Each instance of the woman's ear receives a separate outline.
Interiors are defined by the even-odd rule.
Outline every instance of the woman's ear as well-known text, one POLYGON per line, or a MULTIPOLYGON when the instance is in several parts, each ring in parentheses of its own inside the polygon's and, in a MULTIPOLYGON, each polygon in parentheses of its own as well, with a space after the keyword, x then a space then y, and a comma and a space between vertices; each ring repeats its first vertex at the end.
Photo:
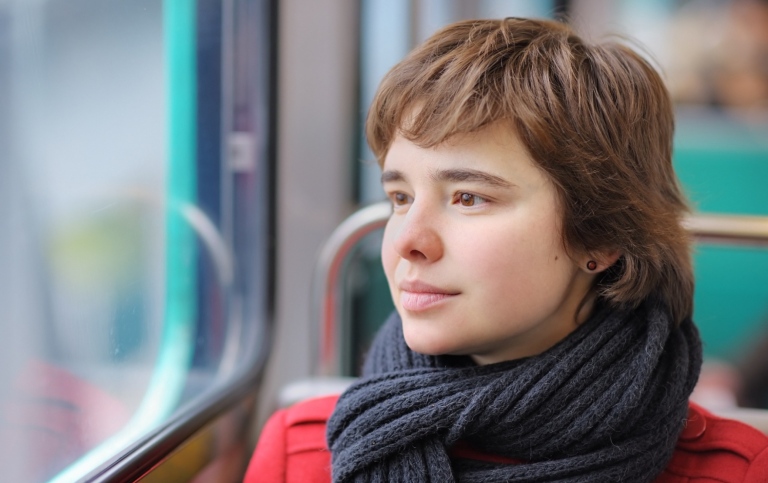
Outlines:
POLYGON ((621 255, 620 250, 612 250, 614 251, 607 252, 595 253, 583 256, 580 261, 580 268, 587 273, 597 274, 609 268, 618 260, 621 255))

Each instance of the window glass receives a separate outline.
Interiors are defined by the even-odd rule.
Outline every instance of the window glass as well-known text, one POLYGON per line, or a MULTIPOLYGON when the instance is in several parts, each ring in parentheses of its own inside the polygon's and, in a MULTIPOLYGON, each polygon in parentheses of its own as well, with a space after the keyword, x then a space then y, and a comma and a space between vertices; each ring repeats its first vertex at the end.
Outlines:
MULTIPOLYGON (((254 65, 244 61, 241 71, 225 74, 223 49, 234 45, 225 38, 223 2, 175 0, 0 0, 0 265, 4 270, 0 283, 0 448, 0 468, 8 481, 73 481, 145 440, 182 410, 249 369, 258 345, 253 327, 264 320, 248 317, 264 306, 266 263, 263 256, 269 207, 262 169, 256 160, 265 153, 250 130, 265 128, 265 111, 253 108, 253 87, 233 93, 232 84, 263 87, 265 72, 255 79, 244 70, 254 65), (237 255, 243 270, 235 270, 237 255)), ((249 58, 263 61, 266 57, 253 42, 249 58)), ((229 34, 252 35, 240 25, 230 25, 229 34)))

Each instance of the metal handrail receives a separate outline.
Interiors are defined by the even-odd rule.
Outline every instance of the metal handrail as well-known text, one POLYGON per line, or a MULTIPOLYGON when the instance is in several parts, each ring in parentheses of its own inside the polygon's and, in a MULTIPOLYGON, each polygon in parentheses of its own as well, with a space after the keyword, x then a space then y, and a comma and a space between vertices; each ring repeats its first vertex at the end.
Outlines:
POLYGON ((768 246, 768 216, 753 216, 722 214, 703 214, 699 213, 689 216, 684 220, 683 224, 697 241, 707 241, 764 246, 768 246))
MULTIPOLYGON (((320 353, 313 359, 318 362, 316 375, 331 376, 340 375, 342 369, 343 357, 339 350, 339 342, 347 328, 343 319, 341 306, 342 296, 343 268, 349 260, 355 246, 365 236, 384 227, 391 212, 390 202, 380 202, 359 210, 343 221, 330 237, 321 250, 315 269, 312 291, 313 295, 312 318, 319 345, 316 350, 320 353)), ((768 247, 768 216, 752 216, 721 214, 702 214, 698 213, 685 218, 683 224, 696 241, 722 243, 755 245, 768 247)))
POLYGON ((337 343, 344 329, 340 308, 342 269, 348 260, 356 244, 368 234, 384 227, 391 212, 390 202, 380 202, 358 210, 340 224, 331 235, 320 252, 315 269, 312 290, 312 318, 314 330, 320 332, 314 340, 319 340, 318 355, 313 359, 319 362, 316 375, 339 375, 342 366, 337 343))

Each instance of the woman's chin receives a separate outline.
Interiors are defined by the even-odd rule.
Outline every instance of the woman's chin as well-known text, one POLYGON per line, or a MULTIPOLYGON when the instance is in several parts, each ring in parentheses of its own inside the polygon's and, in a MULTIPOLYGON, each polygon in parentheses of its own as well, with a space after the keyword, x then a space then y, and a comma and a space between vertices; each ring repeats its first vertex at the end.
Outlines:
POLYGON ((404 334, 405 341, 407 345, 412 351, 425 355, 434 356, 451 354, 455 354, 456 347, 439 337, 431 337, 425 334, 411 334, 406 330, 404 334))

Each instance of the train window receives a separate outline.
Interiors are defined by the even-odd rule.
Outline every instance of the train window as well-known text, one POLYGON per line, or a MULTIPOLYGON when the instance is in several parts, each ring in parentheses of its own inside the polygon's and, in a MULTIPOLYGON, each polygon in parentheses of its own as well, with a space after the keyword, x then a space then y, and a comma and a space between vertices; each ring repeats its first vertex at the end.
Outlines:
POLYGON ((0 346, 0 467, 7 481, 58 482, 143 474, 190 434, 213 417, 211 408, 226 409, 253 384, 265 356, 270 290, 271 176, 270 81, 271 2, 255 0, 215 1, 157 0, 0 0, 0 160, 0 304, 3 308, 0 346))

